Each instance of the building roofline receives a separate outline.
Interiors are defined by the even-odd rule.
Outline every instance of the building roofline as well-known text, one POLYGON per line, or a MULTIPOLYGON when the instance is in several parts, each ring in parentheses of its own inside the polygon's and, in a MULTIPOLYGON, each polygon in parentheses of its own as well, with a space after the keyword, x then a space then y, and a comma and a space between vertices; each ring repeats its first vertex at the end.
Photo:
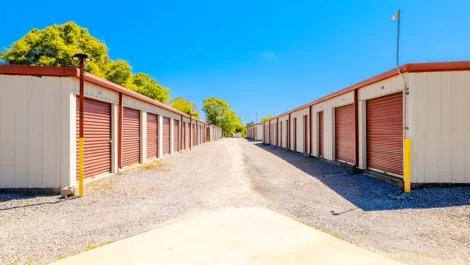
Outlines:
MULTIPOLYGON (((0 65, 0 74, 9 75, 18 75, 41 76, 68 77, 74 77, 79 78, 80 73, 78 68, 70 67, 33 66, 20 65, 0 65)), ((189 115, 176 109, 131 90, 102 78, 89 73, 85 73, 84 80, 89 83, 94 84, 125 95, 142 101, 185 117, 189 119, 189 115)), ((192 119, 206 124, 207 123, 193 117, 192 119)))
MULTIPOLYGON (((309 107, 320 103, 330 99, 350 92, 383 80, 399 75, 399 74, 396 68, 387 71, 382 73, 335 92, 332 93, 316 100, 296 108, 283 113, 274 117, 269 120, 273 120, 297 111, 302 110, 309 107)), ((453 62, 444 62, 422 63, 415 63, 402 65, 400 68, 403 73, 435 72, 444 71, 463 71, 470 70, 470 61, 457 61, 453 62)))

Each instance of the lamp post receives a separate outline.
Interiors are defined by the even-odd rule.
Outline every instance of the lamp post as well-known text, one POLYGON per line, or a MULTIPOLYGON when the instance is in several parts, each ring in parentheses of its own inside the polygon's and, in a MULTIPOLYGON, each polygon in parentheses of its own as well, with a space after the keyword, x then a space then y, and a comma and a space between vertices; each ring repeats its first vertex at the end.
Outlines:
POLYGON ((84 177, 84 77, 85 63, 92 60, 85 54, 76 54, 71 58, 76 61, 80 61, 80 83, 79 102, 80 106, 79 107, 79 197, 84 197, 84 183, 83 185, 84 177))
POLYGON ((410 170, 411 143, 409 138, 407 138, 407 111, 406 113, 407 107, 407 96, 409 93, 409 89, 407 85, 406 81, 402 74, 399 63, 399 55, 400 33, 400 27, 401 13, 399 9, 392 17, 392 21, 397 20, 397 35, 396 58, 396 66, 399 74, 403 81, 404 86, 403 93, 403 136, 404 160, 403 164, 404 168, 403 175, 403 189, 406 193, 411 191, 411 168, 410 170))

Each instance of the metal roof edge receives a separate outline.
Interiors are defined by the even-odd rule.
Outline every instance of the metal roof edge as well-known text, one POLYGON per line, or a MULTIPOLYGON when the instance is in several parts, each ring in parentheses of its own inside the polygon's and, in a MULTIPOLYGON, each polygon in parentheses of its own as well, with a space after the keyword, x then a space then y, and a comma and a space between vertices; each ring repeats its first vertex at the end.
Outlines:
MULTIPOLYGON (((383 80, 398 75, 398 70, 395 68, 359 82, 355 84, 332 93, 325 96, 309 103, 305 104, 276 116, 269 120, 273 120, 289 114, 309 107, 330 99, 350 92, 383 80)), ((402 73, 434 72, 443 71, 463 71, 470 70, 470 61, 455 61, 451 62, 442 62, 420 63, 415 63, 407 64, 400 66, 402 73)))

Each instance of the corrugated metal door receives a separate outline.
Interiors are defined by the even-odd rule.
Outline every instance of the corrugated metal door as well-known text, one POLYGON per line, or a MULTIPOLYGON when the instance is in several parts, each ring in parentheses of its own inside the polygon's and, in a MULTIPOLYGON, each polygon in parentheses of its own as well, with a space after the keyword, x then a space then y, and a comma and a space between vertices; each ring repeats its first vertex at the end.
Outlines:
POLYGON ((304 148, 304 153, 307 153, 308 151, 308 122, 307 115, 304 115, 303 124, 304 128, 303 132, 304 148))
POLYGON ((122 162, 123 166, 126 166, 138 163, 140 162, 140 111, 138 110, 128 108, 124 108, 123 115, 123 131, 122 158, 122 162))
MULTIPOLYGON (((111 135, 111 105, 107 103, 85 98, 84 115, 84 178, 89 177, 112 171, 111 170, 111 147, 110 143, 111 135)), ((77 96, 76 113, 76 161, 77 165, 76 170, 76 176, 78 179, 79 163, 79 112, 80 104, 79 99, 77 96)))
POLYGON ((280 122, 280 146, 282 147, 283 146, 282 131, 282 122, 280 122))
POLYGON ((170 118, 164 117, 163 118, 162 136, 163 138, 162 140, 163 144, 163 155, 166 155, 170 153, 170 118))
POLYGON ((149 159, 156 158, 158 154, 158 116, 154 114, 148 113, 147 116, 147 159, 149 159))
POLYGON ((367 163, 368 167, 382 171, 399 175, 403 175, 403 97, 402 93, 399 93, 366 101, 366 105, 367 116, 366 120, 367 132, 367 163))
POLYGON ((319 156, 322 157, 324 156, 324 142, 323 144, 324 138, 324 126, 323 111, 321 112, 319 112, 318 118, 319 116, 318 125, 318 131, 319 139, 318 137, 319 151, 319 156))
POLYGON ((174 152, 178 152, 179 150, 179 121, 177 120, 173 120, 173 148, 174 152))
POLYGON ((351 163, 354 163, 354 109, 353 105, 349 105, 341 107, 335 109, 335 145, 336 159, 339 160, 351 163))

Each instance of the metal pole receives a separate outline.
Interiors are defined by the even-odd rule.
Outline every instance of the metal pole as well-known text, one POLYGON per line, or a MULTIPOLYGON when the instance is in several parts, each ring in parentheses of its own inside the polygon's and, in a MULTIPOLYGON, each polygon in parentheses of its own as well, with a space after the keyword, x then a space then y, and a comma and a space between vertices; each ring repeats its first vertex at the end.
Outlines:
POLYGON ((79 110, 79 197, 84 197, 84 60, 85 59, 81 58, 80 63, 80 86, 79 105, 80 103, 79 110))
POLYGON ((403 188, 406 193, 411 191, 411 166, 410 162, 411 154, 411 142, 409 138, 407 138, 407 97, 409 89, 403 76, 400 69, 399 60, 399 55, 400 33, 400 29, 401 13, 399 9, 392 19, 392 20, 397 19, 397 38, 396 61, 396 65, 398 72, 402 79, 404 84, 403 97, 403 136, 404 158, 404 162, 403 167, 404 165, 403 180, 403 188))

